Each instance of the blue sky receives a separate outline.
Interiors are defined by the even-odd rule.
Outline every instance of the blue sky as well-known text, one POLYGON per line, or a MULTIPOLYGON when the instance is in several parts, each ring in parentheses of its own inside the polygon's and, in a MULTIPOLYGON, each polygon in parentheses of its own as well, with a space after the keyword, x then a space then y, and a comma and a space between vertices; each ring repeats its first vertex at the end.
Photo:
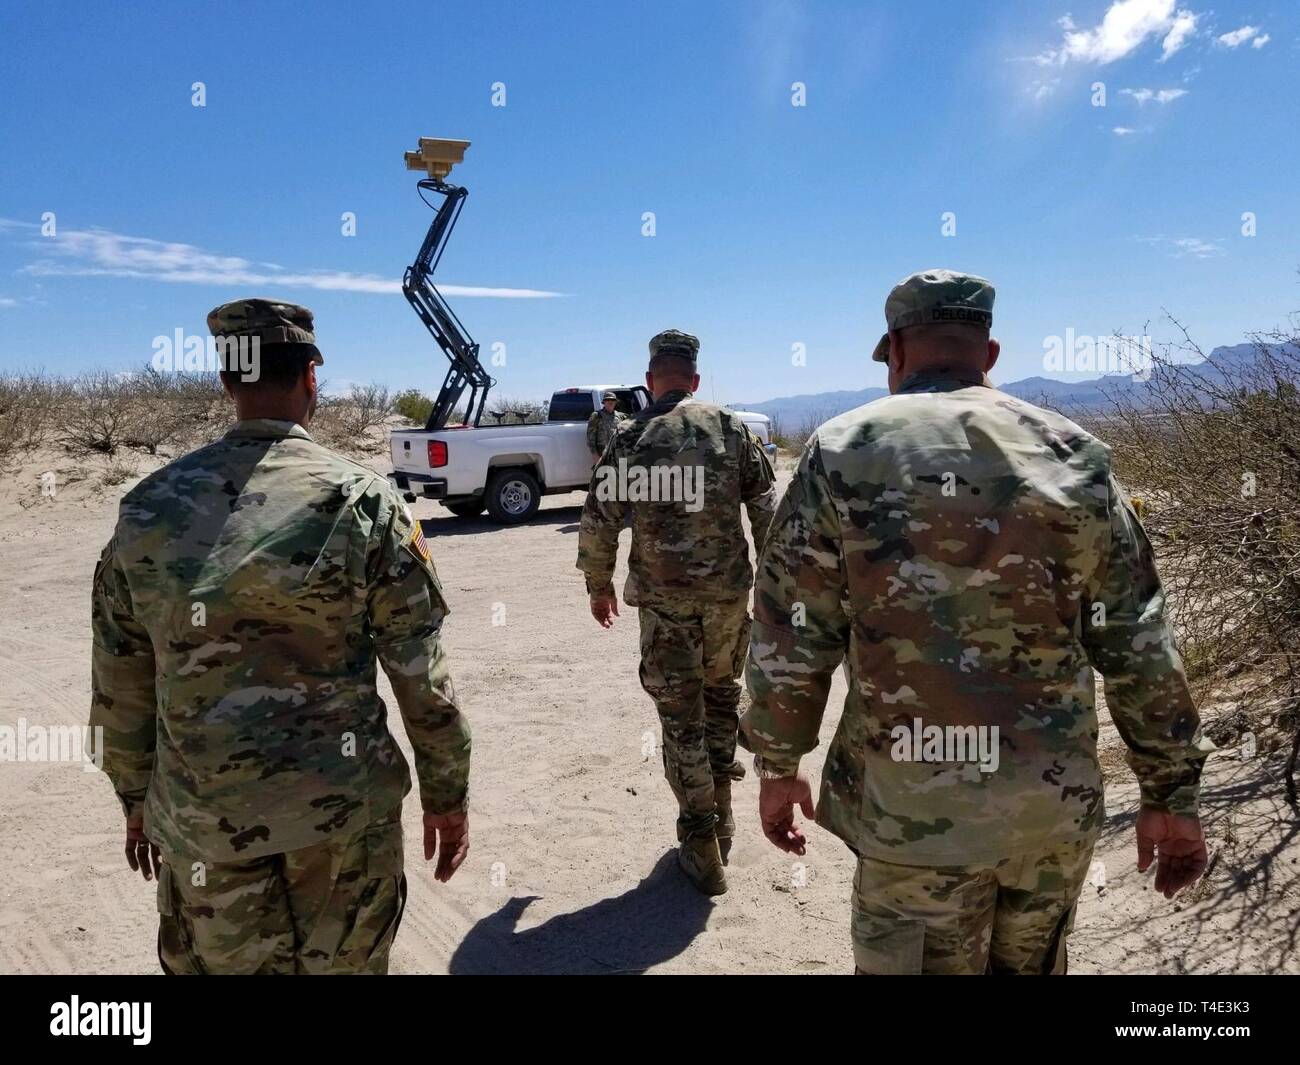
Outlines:
POLYGON ((0 367, 64 372, 143 365, 157 335, 205 332, 205 312, 226 299, 261 294, 303 302, 315 311, 327 378, 437 389, 446 363, 394 285, 417 250, 430 217, 400 159, 421 134, 471 140, 465 164, 452 174, 471 193, 437 280, 470 291, 447 298, 486 352, 504 342, 507 365, 493 371, 502 394, 539 397, 567 384, 641 380, 648 337, 671 326, 700 336, 704 396, 732 402, 884 384, 884 369, 869 362, 889 286, 912 270, 941 265, 983 274, 998 288, 994 333, 1004 342, 1003 381, 1042 373, 1044 338, 1066 333, 1169 335, 1168 310, 1207 348, 1280 326, 1300 307, 1300 151, 1295 134, 1300 11, 1293 2, 1134 0, 840 3, 757 2, 357 4, 239 4, 10 3, 0 12, 0 367), (342 212, 356 213, 357 236, 342 236, 342 212), (43 213, 55 212, 56 236, 40 235, 43 213), (204 82, 207 106, 191 105, 193 82, 204 82), (1255 214, 1256 236, 1241 235, 1243 212, 1255 214), (944 212, 956 214, 956 235, 941 235, 944 212), (793 83, 806 85, 806 106, 792 106, 793 83), (505 84, 506 106, 492 106, 493 83, 505 84), (1093 106, 1094 82, 1105 83, 1106 107, 1093 106), (642 236, 644 212, 655 212, 655 236, 642 236), (792 345, 804 345, 806 365, 792 365, 792 345))

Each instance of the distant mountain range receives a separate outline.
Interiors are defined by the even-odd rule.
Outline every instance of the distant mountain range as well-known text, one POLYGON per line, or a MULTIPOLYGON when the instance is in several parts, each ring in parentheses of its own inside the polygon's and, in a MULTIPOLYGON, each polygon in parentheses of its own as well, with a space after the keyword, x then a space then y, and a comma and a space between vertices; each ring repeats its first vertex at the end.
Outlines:
MULTIPOLYGON (((1151 385, 1128 374, 1116 374, 1078 381, 1067 381, 1040 376, 1035 376, 1009 383, 996 383, 1000 390, 1033 403, 1082 412, 1101 409, 1108 405, 1108 396, 1126 395, 1141 405, 1151 385)), ((824 421, 889 394, 888 389, 876 387, 853 391, 837 391, 776 398, 758 402, 738 402, 729 405, 736 409, 763 413, 777 421, 785 432, 797 432, 810 423, 824 421)), ((1204 362, 1189 365, 1206 380, 1222 380, 1221 369, 1253 362, 1258 358, 1260 347, 1251 343, 1216 347, 1204 362)), ((1300 357, 1300 350, 1293 345, 1269 345, 1276 352, 1285 352, 1290 359, 1300 357)))

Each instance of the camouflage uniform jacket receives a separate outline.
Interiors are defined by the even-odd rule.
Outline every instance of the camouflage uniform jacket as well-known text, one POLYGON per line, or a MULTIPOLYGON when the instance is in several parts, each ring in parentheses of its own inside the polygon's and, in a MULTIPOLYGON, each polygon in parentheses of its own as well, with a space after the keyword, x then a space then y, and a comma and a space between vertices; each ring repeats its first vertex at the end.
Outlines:
POLYGON ((407 762, 388 729, 386 709, 376 690, 376 659, 390 678, 413 747, 424 811, 443 813, 465 808, 471 736, 457 705, 438 633, 448 609, 419 528, 384 477, 319 445, 298 424, 257 419, 240 422, 219 441, 169 463, 123 497, 117 527, 96 568, 93 592, 93 698, 90 724, 104 728, 104 767, 129 817, 143 810, 146 835, 167 853, 225 862, 311 846, 338 832, 356 832, 398 806, 411 785, 407 762))
POLYGON ((695 400, 688 391, 673 391, 624 422, 595 468, 581 520, 577 567, 585 573, 588 593, 611 592, 618 538, 629 511, 632 517, 632 542, 624 600, 634 606, 648 599, 674 597, 717 602, 747 595, 754 575, 739 513, 743 504, 748 513, 754 544, 761 545, 770 522, 775 501, 773 468, 758 441, 737 415, 725 409, 695 400), (628 492, 606 490, 621 480, 628 492))
POLYGON ((900 864, 947 865, 994 860, 1096 833, 1104 815, 1092 668, 1103 674, 1110 713, 1127 745, 1145 805, 1177 813, 1195 813, 1201 763, 1213 746, 1200 737, 1198 717, 1164 613, 1164 596, 1147 538, 1112 474, 1109 449, 1069 421, 973 381, 917 374, 900 391, 823 424, 811 439, 773 521, 757 577, 747 682, 753 702, 742 723, 744 741, 772 767, 790 772, 816 744, 832 674, 847 655, 849 690, 825 766, 816 819, 860 853, 900 864), (909 735, 924 737, 928 726, 963 729, 966 757, 926 760, 909 735), (985 773, 973 760, 970 726, 998 726, 996 770, 985 773))
POLYGON ((603 452, 620 425, 627 421, 627 417, 618 411, 606 412, 602 407, 589 417, 586 430, 586 438, 589 451, 599 454, 603 452))

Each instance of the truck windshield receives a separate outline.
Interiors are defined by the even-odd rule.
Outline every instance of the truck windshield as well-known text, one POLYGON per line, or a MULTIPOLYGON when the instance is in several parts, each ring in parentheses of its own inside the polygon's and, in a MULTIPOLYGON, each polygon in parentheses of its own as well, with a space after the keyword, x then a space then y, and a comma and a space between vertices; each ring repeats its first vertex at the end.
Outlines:
POLYGON ((570 422, 577 421, 586 422, 594 410, 592 393, 581 392, 563 392, 555 393, 550 402, 548 413, 548 420, 554 422, 570 422))

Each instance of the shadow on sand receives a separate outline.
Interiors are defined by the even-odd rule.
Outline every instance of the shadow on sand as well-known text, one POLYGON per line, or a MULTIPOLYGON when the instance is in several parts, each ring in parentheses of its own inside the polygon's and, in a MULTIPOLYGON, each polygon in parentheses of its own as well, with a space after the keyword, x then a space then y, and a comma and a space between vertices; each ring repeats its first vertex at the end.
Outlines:
MULTIPOLYGON (((438 516, 421 518, 420 523, 425 537, 429 539, 473 534, 502 533, 522 526, 505 526, 497 523, 484 514, 472 519, 459 518, 440 508, 438 516)), ((538 526, 560 526, 555 531, 565 533, 577 532, 582 511, 581 504, 540 510, 521 527, 538 526)))
POLYGON ((451 974, 544 974, 548 975, 639 974, 680 954, 705 927, 714 903, 695 890, 676 867, 676 850, 669 850, 640 884, 623 894, 570 913, 558 915, 533 928, 520 932, 515 928, 535 896, 511 898, 499 911, 475 923, 450 959, 451 974))

